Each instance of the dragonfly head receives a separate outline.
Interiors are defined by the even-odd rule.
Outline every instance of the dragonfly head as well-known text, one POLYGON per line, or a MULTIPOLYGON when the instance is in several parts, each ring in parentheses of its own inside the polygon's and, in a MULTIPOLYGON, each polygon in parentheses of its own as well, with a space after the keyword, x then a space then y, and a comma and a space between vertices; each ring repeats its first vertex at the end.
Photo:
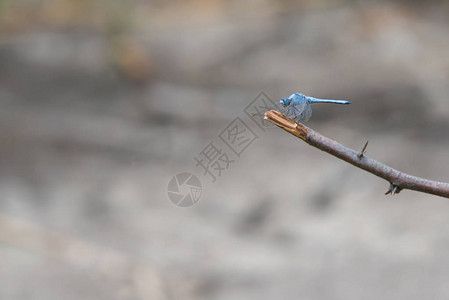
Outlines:
POLYGON ((291 99, 287 98, 286 99, 285 97, 281 99, 280 102, 281 106, 285 107, 289 105, 291 101, 291 99))

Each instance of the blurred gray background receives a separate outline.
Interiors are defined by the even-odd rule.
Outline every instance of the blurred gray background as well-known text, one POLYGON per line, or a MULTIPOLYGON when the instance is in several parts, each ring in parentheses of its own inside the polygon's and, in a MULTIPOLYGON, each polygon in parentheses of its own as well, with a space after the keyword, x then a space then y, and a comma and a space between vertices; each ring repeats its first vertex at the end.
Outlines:
POLYGON ((184 0, 172 1, 4 0, 0 2, 0 272, 0 299, 409 299, 447 299, 449 295, 449 200, 406 190, 395 196, 384 196, 388 183, 311 147, 278 128, 263 130, 244 114, 245 107, 263 90, 274 102, 297 91, 315 97, 351 100, 351 106, 316 105, 308 126, 352 148, 360 150, 369 139, 368 155, 407 173, 440 181, 449 181, 449 6, 447 1, 241 0, 184 0), (238 115, 259 137, 238 157, 229 151, 234 163, 213 183, 193 161, 211 140, 225 150, 218 136, 238 115), (190 172, 199 177, 204 191, 197 205, 182 209, 169 202, 166 185, 179 172, 190 172))

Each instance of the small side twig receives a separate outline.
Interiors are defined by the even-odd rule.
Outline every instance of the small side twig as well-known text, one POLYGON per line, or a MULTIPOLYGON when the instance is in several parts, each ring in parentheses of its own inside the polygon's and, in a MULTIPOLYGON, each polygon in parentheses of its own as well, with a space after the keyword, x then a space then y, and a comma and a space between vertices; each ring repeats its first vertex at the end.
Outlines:
POLYGON ((402 189, 398 186, 392 183, 390 183, 390 185, 387 191, 386 193, 385 191, 385 195, 391 194, 392 195, 398 194, 401 190, 402 189))
POLYGON ((368 141, 362 151, 358 152, 322 135, 294 120, 286 117, 282 114, 274 110, 271 110, 265 113, 265 119, 269 121, 304 141, 310 145, 315 147, 366 171, 386 180, 391 184, 386 194, 398 194, 401 190, 406 189, 437 195, 443 197, 449 198, 449 183, 434 181, 410 175, 399 171, 388 166, 365 155, 368 141))
POLYGON ((357 156, 359 159, 359 160, 363 158, 364 154, 366 154, 366 149, 368 145, 369 141, 367 141, 363 148, 361 152, 357 154, 357 156))

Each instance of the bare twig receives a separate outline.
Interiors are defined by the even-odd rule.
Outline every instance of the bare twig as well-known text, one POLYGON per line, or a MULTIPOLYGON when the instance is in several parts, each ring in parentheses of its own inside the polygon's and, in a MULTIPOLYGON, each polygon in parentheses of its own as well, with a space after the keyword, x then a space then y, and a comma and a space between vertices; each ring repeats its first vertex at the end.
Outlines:
POLYGON ((346 147, 331 139, 327 138, 300 123, 286 117, 282 114, 274 110, 271 110, 265 113, 265 119, 301 139, 310 145, 337 157, 355 166, 386 180, 391 184, 386 194, 396 194, 404 189, 408 189, 436 195, 443 197, 449 198, 449 183, 439 182, 421 178, 403 173, 384 164, 368 157, 365 154, 367 143, 361 152, 356 151, 346 147))
POLYGON ((360 159, 364 158, 363 157, 366 153, 366 149, 368 145, 369 141, 367 141, 363 148, 361 152, 357 154, 357 157, 360 159))

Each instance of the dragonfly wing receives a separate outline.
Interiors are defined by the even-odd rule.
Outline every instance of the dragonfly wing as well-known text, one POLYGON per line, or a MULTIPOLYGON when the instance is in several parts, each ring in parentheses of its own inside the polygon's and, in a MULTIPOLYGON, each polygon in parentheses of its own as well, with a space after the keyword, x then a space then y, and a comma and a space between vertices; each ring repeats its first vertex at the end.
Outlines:
POLYGON ((288 106, 284 109, 286 109, 286 113, 284 113, 285 116, 289 118, 293 119, 299 122, 301 120, 304 118, 304 112, 305 106, 302 102, 301 104, 291 105, 288 106))
POLYGON ((276 107, 265 109, 256 113, 252 114, 252 117, 260 121, 261 124, 266 127, 271 127, 275 126, 270 122, 264 121, 264 115, 267 110, 273 109, 279 111, 287 117, 296 120, 297 122, 301 121, 308 121, 312 114, 311 104, 308 102, 297 104, 292 104, 285 107, 276 107))
POLYGON ((312 111, 311 104, 308 102, 307 102, 304 109, 304 114, 303 121, 306 122, 310 119, 312 115, 312 111))

